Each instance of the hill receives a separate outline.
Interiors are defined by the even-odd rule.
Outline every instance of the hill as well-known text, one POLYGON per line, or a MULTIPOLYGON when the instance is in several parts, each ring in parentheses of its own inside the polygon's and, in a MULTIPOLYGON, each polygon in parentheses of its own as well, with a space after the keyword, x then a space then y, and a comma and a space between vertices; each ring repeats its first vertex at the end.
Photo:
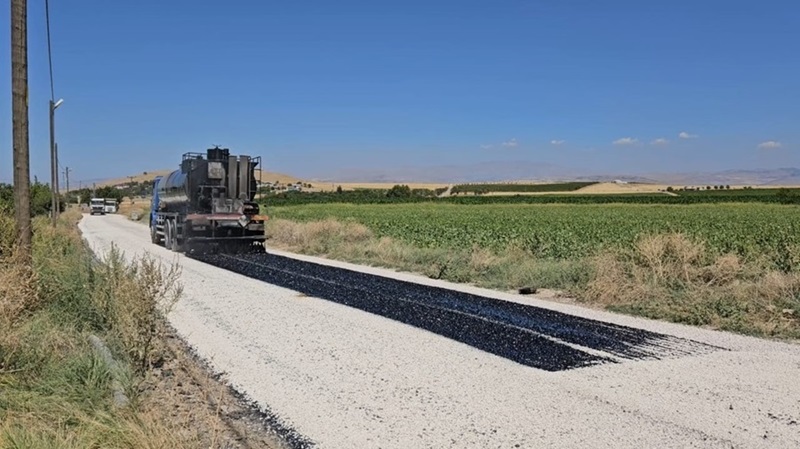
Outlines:
MULTIPOLYGON (((123 178, 113 178, 95 182, 96 187, 121 185, 133 182, 135 183, 150 182, 154 181, 158 176, 166 176, 174 170, 159 170, 149 171, 127 176, 123 178)), ((265 182, 277 182, 281 184, 292 184, 303 180, 299 178, 281 173, 264 171, 256 169, 256 179, 260 179, 265 182)))

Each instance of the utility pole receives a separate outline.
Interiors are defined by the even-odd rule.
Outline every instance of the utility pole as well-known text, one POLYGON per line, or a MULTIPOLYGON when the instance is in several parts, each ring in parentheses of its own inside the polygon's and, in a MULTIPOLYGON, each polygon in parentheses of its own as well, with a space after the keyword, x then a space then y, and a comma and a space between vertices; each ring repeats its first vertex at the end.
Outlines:
MULTIPOLYGON (((64 173, 66 189, 65 194, 65 207, 69 205, 68 194, 69 196, 69 171, 70 171, 69 167, 65 167, 64 173)), ((58 209, 60 212, 60 197, 59 199, 58 209)))
POLYGON ((51 189, 53 194, 51 199, 52 221, 53 228, 55 227, 58 214, 60 212, 59 187, 59 169, 57 144, 55 141, 55 111, 63 102, 63 98, 55 102, 52 98, 49 102, 50 145, 51 167, 51 189))
POLYGON ((68 167, 66 167, 64 171, 66 188, 66 192, 69 193, 70 188, 69 187, 69 176, 70 168, 68 167))
POLYGON ((52 98, 49 102, 49 114, 50 136, 50 148, 51 170, 51 222, 53 227, 56 227, 57 219, 58 173, 58 165, 56 157, 54 129, 54 112, 55 110, 52 98))
POLYGON ((12 103, 14 186, 15 214, 19 248, 23 262, 28 266, 31 262, 31 244, 32 238, 31 215, 28 105, 28 63, 27 40, 27 0, 11 0, 11 56, 12 78, 12 103))

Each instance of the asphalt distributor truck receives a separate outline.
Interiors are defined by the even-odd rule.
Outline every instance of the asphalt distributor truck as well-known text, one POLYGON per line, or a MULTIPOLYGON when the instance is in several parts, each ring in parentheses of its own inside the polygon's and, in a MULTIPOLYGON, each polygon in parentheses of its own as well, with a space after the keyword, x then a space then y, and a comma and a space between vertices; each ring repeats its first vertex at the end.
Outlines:
POLYGON ((183 153, 180 168, 167 175, 154 179, 150 217, 150 229, 151 241, 155 244, 162 244, 173 251, 223 252, 264 251, 266 216, 260 214, 259 205, 254 201, 258 185, 255 175, 255 169, 261 162, 261 158, 244 155, 231 155, 228 148, 213 147, 205 153, 183 153))

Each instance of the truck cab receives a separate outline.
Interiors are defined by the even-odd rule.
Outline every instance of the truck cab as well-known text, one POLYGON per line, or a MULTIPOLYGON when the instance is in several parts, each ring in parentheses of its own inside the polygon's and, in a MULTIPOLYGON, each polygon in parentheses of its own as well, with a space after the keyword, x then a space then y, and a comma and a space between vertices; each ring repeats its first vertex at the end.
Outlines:
POLYGON ((101 215, 105 215, 106 212, 105 207, 105 198, 90 198, 90 215, 100 214, 101 215))
POLYGON ((111 198, 107 198, 106 200, 105 198, 105 203, 104 207, 106 213, 112 213, 112 214, 117 212, 117 202, 115 199, 111 198))

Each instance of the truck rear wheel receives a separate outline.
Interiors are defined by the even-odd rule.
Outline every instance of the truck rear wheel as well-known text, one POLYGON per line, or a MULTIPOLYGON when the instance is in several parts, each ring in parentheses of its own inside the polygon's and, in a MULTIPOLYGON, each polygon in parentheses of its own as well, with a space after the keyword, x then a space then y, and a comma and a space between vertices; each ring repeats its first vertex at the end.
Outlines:
POLYGON ((177 224, 177 220, 168 220, 169 225, 170 229, 170 237, 171 235, 169 249, 174 252, 179 252, 183 249, 178 236, 177 224))

